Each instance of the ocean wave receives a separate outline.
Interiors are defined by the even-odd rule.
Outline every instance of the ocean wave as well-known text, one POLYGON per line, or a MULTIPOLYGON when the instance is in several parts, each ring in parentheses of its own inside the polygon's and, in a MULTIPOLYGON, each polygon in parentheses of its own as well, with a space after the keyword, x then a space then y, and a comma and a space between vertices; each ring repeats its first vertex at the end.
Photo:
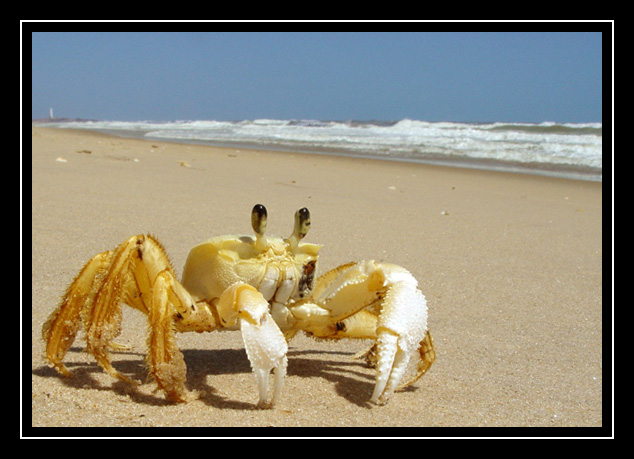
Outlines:
POLYGON ((97 121, 54 123, 59 127, 80 128, 131 134, 154 139, 223 144, 240 144, 263 148, 280 148, 301 151, 323 151, 399 160, 427 161, 464 159, 475 161, 522 164, 547 168, 567 168, 588 170, 600 178, 602 167, 602 123, 559 124, 554 122, 531 123, 471 123, 435 122, 407 119, 396 121, 363 121, 301 120, 256 119, 235 121, 197 120, 123 122, 119 121, 97 121))

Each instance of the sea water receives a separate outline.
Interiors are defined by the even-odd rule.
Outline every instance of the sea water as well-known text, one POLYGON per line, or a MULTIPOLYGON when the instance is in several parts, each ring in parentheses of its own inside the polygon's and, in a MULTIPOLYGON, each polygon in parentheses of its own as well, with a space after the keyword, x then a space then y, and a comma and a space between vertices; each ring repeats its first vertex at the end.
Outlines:
POLYGON ((407 119, 396 121, 334 121, 257 119, 237 121, 215 121, 211 120, 158 122, 152 121, 127 122, 113 121, 81 121, 42 123, 63 128, 87 129, 124 136, 225 146, 294 151, 308 153, 322 153, 508 171, 531 173, 598 181, 602 181, 602 123, 562 124, 547 122, 537 124, 523 123, 475 123, 431 122, 407 119))

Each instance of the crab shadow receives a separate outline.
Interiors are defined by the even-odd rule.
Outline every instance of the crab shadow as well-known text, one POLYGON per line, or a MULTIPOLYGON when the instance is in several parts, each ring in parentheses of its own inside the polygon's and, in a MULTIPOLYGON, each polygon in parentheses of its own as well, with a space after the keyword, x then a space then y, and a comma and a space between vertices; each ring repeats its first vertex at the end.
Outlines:
MULTIPOLYGON (((361 360, 352 360, 353 353, 344 352, 297 349, 290 348, 288 354, 288 362, 287 376, 297 376, 303 378, 322 378, 334 384, 336 394, 361 407, 371 408, 369 401, 374 385, 374 372, 361 360)), ((213 387, 214 377, 232 374, 251 374, 252 370, 244 349, 225 349, 211 350, 181 349, 187 368, 186 387, 188 391, 198 394, 198 399, 208 405, 216 408, 241 410, 256 409, 256 404, 227 398, 213 387)), ((147 393, 139 390, 140 386, 113 379, 111 383, 102 381, 102 377, 96 378, 104 372, 93 360, 84 362, 69 362, 65 364, 73 374, 72 378, 61 377, 55 370, 45 365, 34 369, 33 374, 42 377, 58 377, 64 385, 77 389, 104 390, 127 396, 135 402, 155 406, 165 406, 174 404, 165 398, 161 392, 147 393)), ((144 385, 152 383, 144 361, 145 355, 134 351, 111 352, 113 368, 144 385), (118 359, 117 355, 125 355, 126 359, 118 359), (130 359, 131 355, 139 358, 130 359)), ((83 352, 80 347, 71 347, 69 352, 83 352)), ((289 390, 288 380, 285 385, 285 390, 289 390)))
MULTIPOLYGON (((131 351, 111 351, 112 366, 118 371, 136 381, 139 385, 131 384, 111 377, 105 378, 101 376, 104 372, 93 359, 82 362, 63 362, 73 375, 69 378, 59 375, 56 370, 46 365, 41 366, 33 369, 32 374, 38 376, 48 378, 58 378, 65 386, 80 390, 86 390, 113 391, 120 395, 126 395, 136 402, 157 406, 173 404, 159 394, 145 394, 138 390, 139 386, 151 381, 144 362, 144 354, 131 351), (129 357, 138 355, 139 359, 117 359, 117 355, 124 355, 129 357)), ((83 348, 77 347, 71 347, 67 353, 84 353, 83 348)))

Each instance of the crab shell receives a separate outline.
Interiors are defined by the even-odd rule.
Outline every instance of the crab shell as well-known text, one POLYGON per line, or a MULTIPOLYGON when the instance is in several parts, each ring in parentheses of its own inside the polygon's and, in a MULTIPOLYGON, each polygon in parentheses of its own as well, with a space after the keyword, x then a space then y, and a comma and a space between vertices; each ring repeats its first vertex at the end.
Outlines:
POLYGON ((295 245, 290 240, 277 237, 269 237, 264 241, 259 236, 233 236, 229 235, 210 239, 194 247, 190 252, 185 265, 182 280, 182 284, 196 300, 211 300, 219 297, 230 286, 239 282, 246 283, 259 290, 267 301, 273 300, 283 304, 289 300, 301 298, 312 290, 318 255, 321 245, 300 242, 295 245))

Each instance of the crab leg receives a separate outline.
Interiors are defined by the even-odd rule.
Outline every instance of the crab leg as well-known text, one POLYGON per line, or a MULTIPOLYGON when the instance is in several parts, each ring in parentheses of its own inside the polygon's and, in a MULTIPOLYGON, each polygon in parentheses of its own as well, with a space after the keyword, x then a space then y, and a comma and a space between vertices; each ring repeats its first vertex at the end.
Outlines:
POLYGON ((219 326, 205 302, 196 303, 176 279, 164 249, 156 239, 150 236, 139 235, 128 238, 113 251, 107 251, 97 255, 88 262, 70 286, 57 310, 53 312, 43 328, 42 335, 46 343, 46 357, 59 372, 66 376, 72 375, 63 364, 62 359, 73 341, 83 320, 86 332, 87 350, 92 353, 100 366, 111 375, 127 382, 136 383, 115 369, 111 364, 108 348, 122 348, 112 341, 119 334, 122 314, 121 301, 139 310, 148 316, 150 326, 148 364, 160 388, 165 390, 167 397, 173 400, 184 401, 185 364, 182 355, 175 345, 174 331, 211 331, 219 326))
POLYGON ((111 375, 128 382, 135 382, 113 368, 106 348, 119 333, 121 318, 121 300, 147 314, 149 323, 147 364, 160 389, 164 390, 168 399, 175 401, 185 401, 185 389, 186 367, 183 357, 176 344, 174 331, 210 331, 218 326, 204 303, 196 303, 174 276, 173 270, 164 250, 158 241, 150 236, 139 235, 129 238, 115 250, 106 277, 95 298, 87 326, 87 339, 88 349, 95 357, 100 366, 111 375))
POLYGON ((138 249, 143 242, 143 238, 135 236, 130 238, 119 245, 112 255, 105 277, 98 290, 93 301, 89 312, 84 319, 86 331, 87 350, 92 353, 100 366, 108 373, 117 378, 127 382, 134 383, 134 381, 119 372, 112 366, 107 349, 114 338, 118 336, 121 330, 122 311, 120 302, 126 291, 125 286, 128 280, 131 266, 139 255, 138 249))
POLYGON ((258 407, 271 407, 277 402, 282 388, 287 366, 287 344, 283 334, 269 313, 269 304, 255 288, 247 284, 237 283, 228 288, 221 296, 217 305, 217 311, 223 326, 227 327, 239 322, 247 355, 251 364, 257 382, 259 394, 258 407), (268 396, 269 374, 271 370, 275 371, 273 394, 270 404, 266 402, 268 396))
POLYGON ((76 334, 81 324, 81 317, 86 314, 96 294, 103 282, 103 273, 108 269, 113 252, 107 251, 95 256, 86 264, 71 284, 58 308, 52 313, 44 325, 42 331, 42 336, 46 344, 46 357, 54 368, 65 377, 73 377, 71 373, 62 362, 63 358, 75 339, 76 334))
POLYGON ((152 303, 148 313, 149 326, 147 362, 151 372, 155 379, 159 388, 163 390, 169 400, 183 402, 187 400, 185 387, 186 375, 186 367, 183 355, 176 345, 175 331, 186 327, 188 322, 197 322, 201 327, 206 326, 210 331, 214 325, 211 320, 211 314, 205 314, 207 320, 199 320, 206 307, 201 302, 195 305, 192 298, 176 279, 171 271, 166 269, 157 276, 152 289, 152 303), (176 315, 178 322, 174 319, 176 315))

